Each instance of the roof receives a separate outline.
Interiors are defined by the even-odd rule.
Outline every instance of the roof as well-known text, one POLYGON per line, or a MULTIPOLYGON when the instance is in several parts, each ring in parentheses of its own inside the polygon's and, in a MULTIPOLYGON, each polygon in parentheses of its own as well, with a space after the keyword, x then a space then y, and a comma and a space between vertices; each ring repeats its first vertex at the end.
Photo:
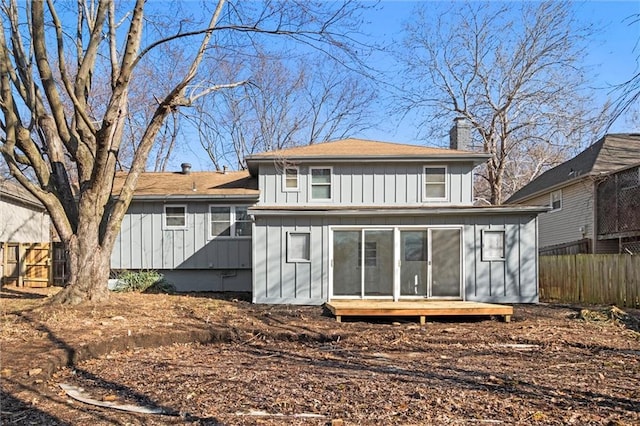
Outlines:
POLYGON ((45 209, 41 202, 26 189, 21 185, 13 181, 0 177, 0 199, 9 199, 15 202, 18 202, 40 210, 45 209))
POLYGON ((518 202, 544 193, 552 189, 557 188, 589 176, 597 176, 613 172, 624 167, 637 163, 640 158, 640 134, 608 134, 571 159, 545 172, 513 194, 506 202, 511 203, 518 202))
POLYGON ((394 160, 423 160, 472 161, 476 163, 481 163, 490 157, 484 153, 414 145, 351 138, 341 140, 319 143, 250 155, 246 159, 247 163, 252 174, 256 173, 255 162, 286 159, 291 160, 341 161, 364 160, 370 161, 375 160, 385 161, 394 160))
MULTIPOLYGON (((259 194, 257 187, 257 180, 251 177, 247 171, 231 171, 227 172, 191 172, 186 174, 179 172, 141 172, 134 194, 134 198, 162 199, 173 198, 209 198, 213 197, 252 198, 257 198, 259 194)), ((124 172, 119 172, 115 175, 113 192, 116 196, 120 191, 128 173, 124 172)))

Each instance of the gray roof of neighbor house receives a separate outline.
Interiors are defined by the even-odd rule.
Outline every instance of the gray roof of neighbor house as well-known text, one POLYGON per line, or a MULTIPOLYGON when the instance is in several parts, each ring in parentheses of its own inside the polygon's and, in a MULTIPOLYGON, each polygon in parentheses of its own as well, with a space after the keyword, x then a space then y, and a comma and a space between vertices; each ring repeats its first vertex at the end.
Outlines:
MULTIPOLYGON (((247 171, 229 171, 227 172, 145 172, 140 174, 134 194, 134 199, 189 199, 234 198, 256 198, 260 195, 257 186, 257 180, 251 177, 247 171)), ((115 176, 112 194, 117 196, 124 184, 128 173, 118 172, 115 176)))
POLYGON ((640 134, 608 134, 571 159, 545 172, 513 194, 505 203, 512 203, 519 202, 538 195, 555 188, 563 186, 577 180, 583 179, 588 176, 599 176, 636 163, 640 160, 640 134))
POLYGON ((391 160, 400 161, 406 160, 415 161, 429 160, 438 161, 466 161, 481 164, 491 156, 484 153, 423 146, 351 138, 338 140, 250 155, 246 159, 249 170, 254 175, 257 171, 256 162, 286 160, 311 162, 364 160, 369 161, 387 161, 391 160))
POLYGON ((45 208, 38 199, 34 196, 21 185, 16 182, 0 177, 0 199, 8 199, 39 210, 44 210, 45 208))

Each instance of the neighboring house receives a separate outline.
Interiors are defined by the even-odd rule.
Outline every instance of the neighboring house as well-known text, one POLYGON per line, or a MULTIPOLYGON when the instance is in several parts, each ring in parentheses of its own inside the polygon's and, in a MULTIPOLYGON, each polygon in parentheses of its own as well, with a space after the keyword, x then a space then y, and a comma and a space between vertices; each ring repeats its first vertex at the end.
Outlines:
POLYGON ((4 282, 15 282, 21 284, 24 273, 24 267, 22 259, 25 255, 25 243, 49 243, 51 239, 50 232, 50 219, 44 207, 36 198, 20 185, 12 181, 0 178, 0 276, 4 282))
MULTIPOLYGON (((180 290, 251 291, 255 303, 321 304, 337 298, 446 299, 506 303, 534 303, 538 301, 537 243, 538 215, 548 207, 502 206, 478 207, 473 205, 473 168, 487 160, 488 155, 455 149, 444 149, 350 139, 248 156, 248 172, 145 173, 141 177, 112 256, 113 269, 157 269, 180 290)), ((452 131, 452 148, 464 145, 469 130, 456 125, 452 131)))
POLYGON ((541 254, 612 253, 638 251, 640 236, 640 194, 638 168, 640 161, 640 134, 611 134, 604 137, 573 158, 547 171, 522 188, 506 201, 510 204, 551 207, 551 211, 539 217, 539 242, 541 254))

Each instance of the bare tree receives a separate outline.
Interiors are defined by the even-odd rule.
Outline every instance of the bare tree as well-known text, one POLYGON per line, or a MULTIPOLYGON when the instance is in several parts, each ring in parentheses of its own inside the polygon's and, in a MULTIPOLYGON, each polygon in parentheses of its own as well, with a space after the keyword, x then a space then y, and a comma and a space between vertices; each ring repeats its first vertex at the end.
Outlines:
MULTIPOLYGON (((630 111, 631 123, 638 127, 638 121, 634 121, 634 117, 640 116, 640 69, 635 74, 625 81, 613 87, 612 93, 614 96, 614 100, 607 127, 610 127, 617 120, 627 112, 630 111)), ((640 21, 640 14, 634 14, 627 18, 630 27, 637 25, 640 21)), ((635 46, 636 53, 640 46, 640 34, 637 38, 635 46)), ((636 54, 636 66, 640 68, 640 54, 636 54)))
POLYGON ((337 29, 352 22, 354 7, 348 3, 332 7, 322 2, 240 2, 236 4, 218 0, 204 6, 213 8, 203 23, 189 17, 179 19, 180 1, 168 13, 153 9, 158 4, 137 0, 130 10, 119 11, 112 0, 77 2, 76 8, 59 15, 53 0, 35 0, 25 3, 14 0, 3 0, 1 8, 3 29, 0 33, 1 153, 13 176, 44 204, 68 253, 70 266, 69 284, 57 297, 58 302, 75 304, 86 300, 101 301, 108 297, 106 282, 109 273, 111 252, 140 174, 144 169, 159 133, 169 115, 218 90, 243 85, 244 77, 238 75, 232 80, 205 84, 198 71, 211 46, 224 46, 230 35, 243 36, 248 46, 258 37, 285 36, 286 41, 329 52, 345 61, 358 61, 337 29), (179 75, 174 75, 165 89, 155 85, 151 89, 154 106, 138 137, 131 144, 132 157, 124 186, 112 197, 114 176, 129 110, 131 88, 140 76, 137 72, 141 62, 158 60, 159 46, 197 38, 197 44, 181 44, 189 58, 179 75), (98 75, 108 76, 108 94, 104 103, 96 102, 96 89, 93 84, 98 75))
POLYGON ((304 145, 344 137, 348 134, 361 131, 369 127, 367 111, 377 94, 367 84, 367 79, 351 71, 340 64, 322 64, 322 59, 315 55, 307 54, 298 59, 271 56, 262 52, 255 56, 219 66, 216 70, 226 76, 244 72, 248 74, 249 83, 236 89, 217 93, 210 97, 202 99, 195 107, 197 114, 189 117, 198 130, 200 142, 218 170, 223 164, 244 168, 244 158, 249 154, 261 151, 269 151, 297 145, 304 145), (224 117, 224 120, 212 120, 213 116, 224 117))
POLYGON ((573 19, 569 4, 564 2, 529 2, 504 4, 456 2, 449 10, 437 10, 431 5, 418 11, 415 20, 407 28, 405 65, 407 74, 403 105, 408 110, 422 112, 423 120, 420 124, 433 135, 448 127, 454 117, 464 117, 471 123, 477 145, 491 157, 480 175, 488 191, 486 197, 491 204, 501 204, 510 193, 566 154, 569 147, 575 147, 583 141, 583 134, 595 134, 601 127, 602 117, 589 111, 589 93, 582 66, 585 48, 591 29, 577 24, 573 19))

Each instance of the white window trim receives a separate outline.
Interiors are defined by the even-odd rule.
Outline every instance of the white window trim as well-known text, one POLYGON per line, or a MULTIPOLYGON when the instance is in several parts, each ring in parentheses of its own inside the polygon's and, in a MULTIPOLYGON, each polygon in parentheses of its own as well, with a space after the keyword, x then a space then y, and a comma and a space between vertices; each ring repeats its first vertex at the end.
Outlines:
POLYGON ((239 236, 235 236, 236 228, 236 208, 248 208, 251 206, 239 205, 230 205, 210 204, 208 210, 208 222, 207 229, 208 227, 208 232, 207 236, 208 240, 219 239, 250 239, 253 235, 239 236), (229 212, 230 236, 218 236, 212 235, 213 228, 212 227, 212 216, 211 209, 212 207, 223 208, 229 208, 229 212))
POLYGON ((188 228, 188 210, 186 204, 165 204, 163 208, 163 230, 183 230, 188 228), (182 226, 173 226, 167 224, 167 207, 179 207, 184 208, 184 221, 186 223, 182 226))
POLYGON ((562 189, 557 189, 559 190, 552 191, 549 196, 550 198, 549 197, 550 202, 549 205, 551 208, 550 212, 554 212, 562 210, 563 204, 563 196, 562 189), (557 194, 555 193, 559 193, 560 195, 559 199, 560 203, 560 207, 556 208, 553 208, 553 194, 557 194))
POLYGON ((286 255, 288 263, 311 263, 311 233, 308 231, 291 231, 287 233, 287 253, 286 255), (308 260, 303 257, 299 257, 293 254, 291 248, 292 248, 291 239, 292 235, 306 235, 308 239, 309 245, 309 256, 308 260))
POLYGON ((433 201, 444 202, 449 201, 449 179, 448 166, 443 164, 432 164, 423 166, 422 181, 422 187, 423 201, 433 201), (445 197, 427 197, 427 193, 426 188, 427 185, 426 178, 427 175, 426 170, 432 168, 444 169, 444 187, 445 197))
MULTIPOLYGON (((333 172, 333 166, 318 166, 316 167, 309 167, 308 186, 309 184, 308 193, 308 197, 310 202, 322 202, 331 201, 334 195, 333 172), (330 171, 330 181, 328 185, 330 188, 331 197, 322 199, 318 198, 313 198, 313 185, 314 187, 313 180, 313 170, 324 170, 327 169, 330 171)), ((324 183, 323 186, 327 186, 324 183)))
POLYGON ((300 188, 300 168, 297 166, 284 166, 282 173, 282 184, 283 192, 298 192, 300 188), (293 188, 287 188, 287 169, 296 170, 296 186, 293 188))
POLYGON ((482 261, 506 261, 506 237, 505 230, 501 229, 483 229, 482 232, 482 236, 481 245, 482 243, 481 251, 481 255, 482 261), (485 246, 486 240, 486 233, 501 233, 502 237, 503 252, 501 257, 489 256, 485 254, 486 250, 485 246))

